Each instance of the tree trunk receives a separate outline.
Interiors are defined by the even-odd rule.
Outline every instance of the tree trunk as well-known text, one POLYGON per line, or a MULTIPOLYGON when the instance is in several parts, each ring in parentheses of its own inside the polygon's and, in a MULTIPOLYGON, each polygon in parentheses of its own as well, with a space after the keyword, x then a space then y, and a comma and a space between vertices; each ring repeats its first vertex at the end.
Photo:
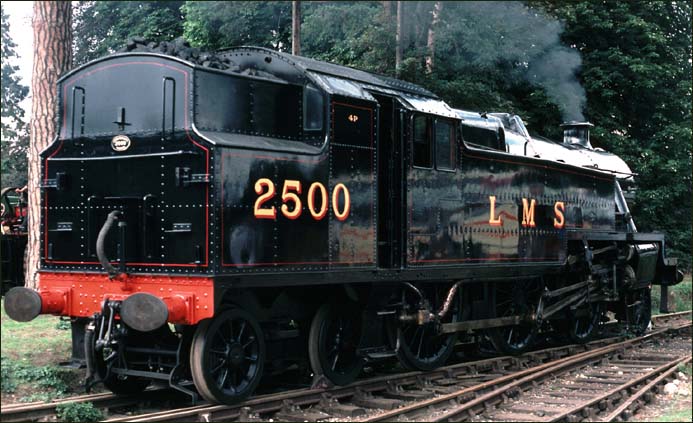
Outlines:
POLYGON ((60 76, 69 70, 71 66, 72 53, 71 49, 72 39, 71 24, 72 18, 71 1, 35 1, 33 5, 33 16, 32 23, 34 38, 33 68, 31 85, 32 103, 32 115, 30 123, 31 135, 28 158, 28 187, 29 223, 27 252, 25 266, 25 285, 34 289, 37 285, 37 275, 40 258, 40 200, 41 192, 40 188, 41 174, 40 152, 50 144, 56 136, 57 82, 60 76))
POLYGON ((297 0, 293 0, 292 3, 292 55, 300 55, 300 41, 301 19, 301 2, 297 0))
POLYGON ((443 1, 436 1, 432 13, 432 17, 431 24, 428 31, 427 44, 427 50, 428 54, 425 61, 425 67, 427 73, 432 73, 434 66, 435 44, 435 34, 436 28, 440 19, 440 15, 442 11, 443 5, 443 1))
POLYGON ((396 30, 396 73, 397 77, 400 76, 402 60, 403 52, 403 39, 402 35, 403 27, 403 6, 402 1, 397 1, 396 30))
POLYGON ((383 0, 385 1, 381 1, 383 8, 383 15, 385 22, 389 22, 391 18, 392 13, 391 6, 391 1, 387 0, 383 0))

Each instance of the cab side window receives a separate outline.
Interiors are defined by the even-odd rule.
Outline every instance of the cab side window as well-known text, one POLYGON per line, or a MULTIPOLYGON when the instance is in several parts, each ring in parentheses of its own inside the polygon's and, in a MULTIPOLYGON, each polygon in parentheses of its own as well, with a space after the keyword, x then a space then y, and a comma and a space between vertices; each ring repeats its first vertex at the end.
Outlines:
POLYGON ((414 117, 413 128, 413 164, 415 167, 432 168, 432 154, 433 146, 431 138, 430 119, 422 115, 418 115, 414 117))
POLYGON ((324 113, 324 101, 322 93, 312 85, 308 85, 304 87, 303 94, 303 127, 304 131, 321 131, 323 127, 324 113))
POLYGON ((454 127, 450 122, 443 120, 436 120, 435 127, 435 142, 436 168, 440 170, 454 170, 456 166, 456 156, 454 127))

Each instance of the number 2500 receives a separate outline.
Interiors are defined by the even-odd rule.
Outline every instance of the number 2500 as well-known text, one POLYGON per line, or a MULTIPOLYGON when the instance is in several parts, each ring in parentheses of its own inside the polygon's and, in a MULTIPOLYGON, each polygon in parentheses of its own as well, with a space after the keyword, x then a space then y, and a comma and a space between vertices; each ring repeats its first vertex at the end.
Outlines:
MULTIPOLYGON (((275 184, 269 178, 262 178, 256 181, 254 188, 258 197, 254 205, 254 216, 259 219, 271 219, 276 220, 277 211, 274 205, 262 207, 265 203, 273 198, 276 194, 275 184)), ((285 180, 281 196, 283 203, 279 209, 286 218, 294 220, 301 216, 303 210, 301 198, 299 196, 302 192, 301 182, 296 180, 285 180)), ((314 220, 321 220, 326 216, 328 207, 328 197, 327 190, 321 182, 315 182, 310 185, 307 194, 307 208, 314 220), (320 197, 320 206, 316 208, 316 197, 320 197)), ((332 208, 336 218, 341 221, 346 220, 350 212, 350 194, 345 184, 339 183, 334 187, 331 198, 332 208), (343 196, 343 208, 339 208, 339 196, 343 196)))

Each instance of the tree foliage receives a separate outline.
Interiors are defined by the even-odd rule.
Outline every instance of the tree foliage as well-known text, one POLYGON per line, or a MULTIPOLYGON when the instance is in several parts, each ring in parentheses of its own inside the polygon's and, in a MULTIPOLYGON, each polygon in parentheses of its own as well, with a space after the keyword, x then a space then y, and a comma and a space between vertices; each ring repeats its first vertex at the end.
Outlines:
POLYGON ((317 59, 337 63, 387 75, 394 77, 395 21, 387 16, 378 2, 336 3, 324 4, 306 4, 303 14, 302 37, 303 55, 317 59))
POLYGON ((567 24, 562 40, 579 49, 583 58, 582 80, 587 93, 589 119, 596 124, 594 138, 600 146, 621 156, 637 174, 638 190, 632 210, 640 231, 662 230, 666 233, 669 246, 689 270, 691 265, 692 168, 691 137, 692 70, 691 2, 615 2, 605 9, 602 4, 586 2, 555 5, 549 2, 547 9, 567 24))
POLYGON ((7 14, 2 9, 1 13, 2 19, 1 25, 2 41, 2 56, 1 60, 2 74, 1 88, 2 92, 2 124, 1 128, 2 140, 1 145, 2 165, 2 187, 15 186, 22 186, 26 183, 27 171, 26 155, 28 144, 27 124, 24 120, 24 112, 19 103, 25 99, 28 93, 28 87, 21 84, 20 77, 16 74, 19 70, 18 66, 12 64, 11 60, 18 57, 15 49, 16 45, 10 37, 10 26, 7 14))
POLYGON ((153 41, 169 41, 183 34, 183 16, 180 9, 184 2, 180 1, 148 1, 144 2, 126 1, 88 1, 77 4, 74 9, 74 64, 78 65, 116 51, 122 47, 128 38, 135 37, 143 37, 153 41))
POLYGON ((186 17, 184 25, 184 36, 195 46, 214 50, 243 45, 251 45, 271 48, 283 51, 291 51, 291 2, 283 1, 258 2, 236 1, 221 2, 186 2, 182 9, 186 17))

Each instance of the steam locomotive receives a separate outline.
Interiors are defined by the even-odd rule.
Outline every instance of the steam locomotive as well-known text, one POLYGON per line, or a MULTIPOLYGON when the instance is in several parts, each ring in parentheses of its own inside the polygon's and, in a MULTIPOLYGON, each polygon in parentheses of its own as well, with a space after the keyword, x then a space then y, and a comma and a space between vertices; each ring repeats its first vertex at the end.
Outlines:
POLYGON ((12 287, 24 285, 24 257, 27 241, 27 213, 26 192, 24 188, 8 187, 0 190, 0 249, 2 253, 0 263, 0 292, 3 296, 12 287))
POLYGON ((624 163, 614 155, 590 148, 588 123, 569 124, 563 144, 529 136, 519 117, 505 114, 481 114, 452 109, 436 95, 412 83, 262 48, 242 47, 219 52, 213 62, 138 51, 108 56, 71 71, 59 81, 59 134, 42 154, 41 261, 38 290, 12 288, 4 300, 7 313, 15 320, 28 321, 43 313, 86 319, 85 351, 90 384, 101 382, 114 393, 137 393, 155 380, 213 402, 234 403, 252 394, 264 376, 295 362, 310 368, 316 379, 344 385, 356 379, 365 364, 396 357, 406 368, 426 370, 445 364, 459 340, 490 342, 501 353, 519 353, 530 347, 539 331, 551 328, 580 343, 591 339, 608 310, 638 333, 649 326, 651 284, 672 285, 682 280, 674 259, 666 258, 663 234, 637 232, 620 185, 633 178, 624 163))

